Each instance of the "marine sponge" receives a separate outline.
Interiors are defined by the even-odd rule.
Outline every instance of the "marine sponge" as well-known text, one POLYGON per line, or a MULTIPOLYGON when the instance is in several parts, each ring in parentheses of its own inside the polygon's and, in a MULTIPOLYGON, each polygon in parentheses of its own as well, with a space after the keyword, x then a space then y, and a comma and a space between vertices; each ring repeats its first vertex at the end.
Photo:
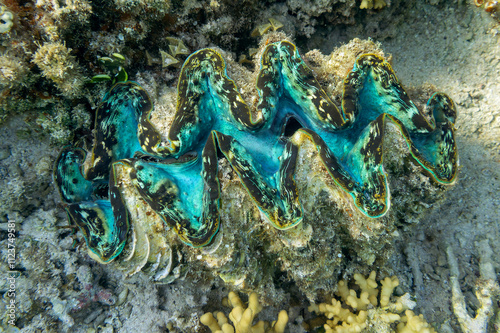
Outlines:
POLYGON ((227 299, 223 299, 223 304, 229 305, 233 308, 229 315, 229 318, 232 322, 234 326, 230 325, 226 316, 221 312, 215 313, 215 318, 212 313, 206 313, 200 318, 200 322, 204 325, 208 326, 213 333, 223 332, 224 333, 258 333, 263 332, 276 333, 280 333, 284 332, 288 321, 288 314, 284 309, 279 313, 277 321, 273 322, 270 326, 268 322, 260 321, 253 325, 252 324, 256 315, 262 310, 262 306, 258 300, 258 295, 255 293, 250 293, 249 298, 248 307, 245 308, 245 306, 242 301, 236 293, 230 292, 227 299))
POLYGON ((42 71, 43 76, 54 82, 57 87, 65 97, 74 98, 81 96, 84 79, 83 75, 79 72, 79 66, 74 58, 70 53, 72 49, 69 49, 63 44, 59 42, 49 42, 39 47, 32 60, 42 71))
POLYGON ((412 332, 431 333, 436 331, 424 320, 422 315, 416 316, 410 309, 414 308, 416 303, 411 301, 408 293, 398 297, 392 296, 394 289, 400 284, 397 277, 387 277, 380 282, 381 286, 379 291, 376 274, 373 270, 367 278, 358 273, 354 275, 355 284, 359 286, 360 292, 358 297, 356 290, 348 288, 346 281, 339 281, 337 294, 341 299, 332 298, 331 303, 312 304, 309 308, 310 312, 322 313, 328 318, 324 327, 326 332, 348 333, 353 332, 394 332, 391 327, 392 323, 400 322, 397 326, 397 332, 408 333, 412 332), (380 298, 376 297, 380 293, 380 298), (404 310, 404 315, 400 314, 404 310))

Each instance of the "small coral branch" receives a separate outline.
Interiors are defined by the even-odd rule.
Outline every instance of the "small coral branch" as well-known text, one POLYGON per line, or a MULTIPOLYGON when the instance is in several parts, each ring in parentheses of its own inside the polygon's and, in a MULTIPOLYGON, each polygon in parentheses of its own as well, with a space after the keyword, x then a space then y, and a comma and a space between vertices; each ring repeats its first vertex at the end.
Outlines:
MULTIPOLYGON (((450 267, 450 280, 452 291, 452 308, 457 318, 461 328, 464 333, 476 333, 487 332, 488 323, 494 314, 493 305, 493 300, 500 295, 500 287, 497 281, 491 258, 493 254, 490 246, 487 240, 481 240, 477 245, 480 257, 480 279, 478 280, 475 293, 481 307, 476 312, 476 316, 473 318, 469 315, 466 308, 465 299, 461 290, 459 280, 459 273, 458 262, 450 245, 447 249, 448 262, 450 267)), ((498 321, 500 317, 500 310, 496 320, 498 321)))
POLYGON ((262 305, 259 303, 257 293, 250 294, 247 308, 236 293, 230 292, 227 299, 223 300, 223 304, 229 305, 233 308, 229 315, 232 325, 228 323, 228 319, 221 311, 214 314, 210 313, 206 313, 200 318, 200 322, 207 327, 214 333, 263 333, 267 332, 272 333, 284 333, 288 320, 288 314, 284 309, 280 312, 276 321, 270 324, 263 321, 259 321, 254 325, 252 325, 256 315, 263 309, 262 305))
POLYGON ((313 304, 309 307, 309 311, 323 314, 328 318, 324 327, 326 333, 339 333, 360 332, 369 329, 379 332, 393 332, 390 324, 399 322, 397 326, 397 332, 408 333, 431 333, 436 331, 424 320, 422 315, 415 315, 411 310, 417 304, 411 300, 408 292, 399 298, 392 295, 395 288, 400 284, 397 277, 387 277, 381 281, 380 298, 378 298, 379 292, 379 286, 376 280, 376 274, 373 270, 370 275, 366 278, 360 274, 355 274, 354 279, 360 290, 359 297, 356 290, 348 288, 346 281, 339 281, 337 294, 341 299, 332 299, 331 304, 325 303, 313 304), (404 315, 400 313, 404 311, 404 315))
POLYGON ((362 0, 360 7, 360 9, 380 9, 388 5, 387 4, 384 0, 362 0))

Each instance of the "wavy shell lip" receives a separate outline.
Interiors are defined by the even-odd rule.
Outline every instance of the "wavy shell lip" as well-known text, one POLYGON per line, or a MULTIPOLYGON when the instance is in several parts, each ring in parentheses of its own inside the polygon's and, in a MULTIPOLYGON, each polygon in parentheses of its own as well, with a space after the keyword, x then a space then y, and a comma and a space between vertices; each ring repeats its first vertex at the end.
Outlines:
MULTIPOLYGON (((389 122, 396 125, 407 144, 413 158, 439 183, 451 184, 457 176, 458 158, 453 129, 456 113, 454 102, 446 94, 436 93, 430 99, 427 106, 432 109, 433 118, 429 121, 409 98, 387 62, 373 54, 361 55, 345 80, 341 108, 337 108, 318 83, 292 43, 284 41, 269 44, 263 52, 256 86, 259 96, 256 119, 233 81, 228 77, 223 57, 214 50, 204 49, 191 54, 184 63, 179 79, 177 111, 168 135, 169 144, 162 147, 160 134, 150 121, 153 105, 147 93, 136 83, 130 81, 116 84, 105 97, 96 115, 96 128, 90 168, 82 173, 82 150, 65 148, 56 164, 54 178, 64 200, 86 214, 72 214, 85 236, 89 249, 104 262, 110 262, 122 251, 129 231, 128 212, 115 173, 115 165, 130 167, 130 180, 140 195, 185 244, 195 247, 206 247, 218 242, 220 195, 217 154, 218 148, 228 161, 264 217, 277 229, 292 228, 301 222, 303 213, 294 176, 298 148, 304 139, 313 143, 332 179, 340 188, 351 196, 356 207, 369 218, 377 218, 386 214, 391 203, 387 177, 383 168, 383 150, 385 126, 389 122), (94 224, 84 217, 96 204, 92 195, 94 185, 109 178, 109 205, 113 213, 100 214, 102 222, 94 224), (292 116, 303 127, 291 137, 283 137, 283 127, 292 116), (98 249, 107 248, 106 255, 98 249)), ((131 260, 142 263, 161 260, 156 256, 150 256, 151 245, 141 240, 144 236, 140 226, 133 226, 135 237, 134 252, 139 251, 131 260)))
POLYGON ((90 201, 94 192, 93 182, 87 180, 82 174, 81 168, 86 156, 86 153, 83 149, 70 147, 65 147, 60 153, 55 163, 54 176, 54 182, 58 189, 63 202, 68 203, 86 201, 90 201))

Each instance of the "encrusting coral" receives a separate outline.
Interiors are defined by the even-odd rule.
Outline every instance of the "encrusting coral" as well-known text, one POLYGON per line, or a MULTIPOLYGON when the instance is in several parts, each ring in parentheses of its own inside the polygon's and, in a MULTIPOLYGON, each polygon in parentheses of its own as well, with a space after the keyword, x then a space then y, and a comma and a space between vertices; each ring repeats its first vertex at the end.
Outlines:
POLYGON ((410 295, 407 293, 399 297, 393 296, 394 289, 400 284, 397 277, 387 277, 380 282, 380 290, 376 278, 376 274, 373 270, 367 278, 359 274, 354 274, 355 283, 359 289, 358 293, 355 289, 349 289, 347 283, 342 280, 338 282, 337 294, 341 299, 332 298, 331 303, 312 304, 308 311, 324 314, 327 318, 324 328, 327 333, 377 332, 375 333, 392 332, 391 324, 397 323, 396 333, 435 333, 436 331, 424 320, 422 315, 417 316, 410 310, 415 307, 416 303, 410 299, 410 295))
POLYGON ((263 308, 259 302, 257 293, 251 293, 249 296, 248 306, 246 307, 238 295, 234 292, 230 292, 227 299, 223 299, 223 304, 227 305, 233 308, 229 314, 229 318, 234 325, 229 324, 226 316, 221 312, 213 313, 205 313, 200 319, 201 323, 209 327, 212 333, 284 333, 288 320, 288 313, 284 310, 280 311, 277 320, 270 324, 263 321, 259 321, 254 325, 253 323, 256 316, 263 308))

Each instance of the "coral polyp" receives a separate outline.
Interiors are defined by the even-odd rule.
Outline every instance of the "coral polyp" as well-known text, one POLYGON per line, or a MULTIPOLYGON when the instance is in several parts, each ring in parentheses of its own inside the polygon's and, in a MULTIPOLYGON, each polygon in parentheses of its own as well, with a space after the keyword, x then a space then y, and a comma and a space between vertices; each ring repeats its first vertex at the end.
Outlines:
POLYGON ((235 82, 227 76, 225 60, 213 49, 204 49, 189 55, 182 68, 178 85, 177 110, 165 145, 160 132, 151 121, 153 105, 147 93, 136 82, 117 83, 105 97, 97 113, 94 145, 88 165, 83 169, 83 152, 66 148, 56 163, 55 178, 70 217, 82 229, 90 252, 102 262, 109 262, 118 256, 124 246, 129 228, 128 213, 115 168, 124 166, 128 171, 128 178, 143 199, 184 242, 193 247, 204 247, 213 243, 220 226, 221 189, 218 172, 219 156, 227 160, 263 217, 279 230, 292 228, 303 220, 303 212, 300 192, 295 180, 296 165, 299 151, 306 142, 312 143, 333 182, 351 197, 356 208, 369 218, 379 218, 386 214, 390 206, 388 179, 383 166, 383 149, 386 127, 393 124, 406 143, 414 161, 423 167, 436 182, 443 184, 452 184, 457 174, 458 158, 453 129, 456 113, 453 101, 444 94, 436 92, 427 103, 432 115, 426 115, 417 108, 398 81, 390 65, 377 55, 370 54, 359 56, 344 83, 341 109, 337 108, 325 92, 292 43, 283 41, 269 44, 262 53, 256 87, 258 94, 257 110, 253 110, 244 100, 235 82), (290 135, 286 131, 292 119, 301 127, 290 135), (107 200, 100 198, 106 185, 109 192, 107 200))

